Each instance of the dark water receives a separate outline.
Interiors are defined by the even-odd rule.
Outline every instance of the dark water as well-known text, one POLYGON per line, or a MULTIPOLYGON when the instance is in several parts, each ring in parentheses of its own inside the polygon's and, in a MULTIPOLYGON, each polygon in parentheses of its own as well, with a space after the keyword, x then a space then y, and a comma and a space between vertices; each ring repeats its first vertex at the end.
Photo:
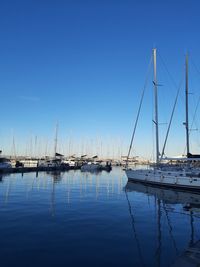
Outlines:
POLYGON ((78 171, 71 171, 64 173, 51 174, 41 173, 36 177, 34 173, 26 174, 22 177, 19 173, 3 177, 0 184, 0 266, 4 267, 11 266, 29 267, 48 266, 151 266, 170 266, 178 255, 192 243, 200 239, 199 219, 200 215, 199 195, 152 188, 135 184, 127 185, 127 179, 123 171, 117 167, 110 173, 104 172, 97 174, 82 173, 78 171), (186 203, 192 204, 192 209, 188 210, 184 209, 186 203))

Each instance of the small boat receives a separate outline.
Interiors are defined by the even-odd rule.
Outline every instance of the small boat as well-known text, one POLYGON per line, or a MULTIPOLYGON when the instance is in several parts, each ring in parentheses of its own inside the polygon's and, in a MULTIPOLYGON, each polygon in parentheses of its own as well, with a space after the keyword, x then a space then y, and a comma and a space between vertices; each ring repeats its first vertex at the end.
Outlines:
POLYGON ((102 169, 102 168, 101 164, 100 164, 96 162, 89 162, 85 163, 81 168, 81 171, 95 171, 93 172, 97 171, 101 171, 102 169))
POLYGON ((112 170, 112 165, 110 161, 106 161, 106 163, 102 165, 102 170, 109 172, 112 170))
POLYGON ((71 160, 63 160, 62 163, 68 165, 70 167, 75 167, 76 166, 76 162, 71 160))
POLYGON ((61 166, 62 162, 62 161, 61 159, 57 159, 56 158, 52 159, 40 160, 38 163, 38 167, 57 167, 61 166))
POLYGON ((4 157, 0 157, 0 170, 7 169, 8 168, 12 168, 12 165, 10 160, 4 157))

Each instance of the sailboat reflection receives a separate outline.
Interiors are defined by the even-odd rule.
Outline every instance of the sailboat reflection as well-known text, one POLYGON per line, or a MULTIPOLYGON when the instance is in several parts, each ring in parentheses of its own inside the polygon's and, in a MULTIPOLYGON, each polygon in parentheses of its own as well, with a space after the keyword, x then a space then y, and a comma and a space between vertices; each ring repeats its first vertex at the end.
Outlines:
POLYGON ((47 172, 47 174, 51 176, 53 180, 53 183, 57 183, 61 182, 63 177, 63 173, 62 173, 59 171, 55 171, 51 172, 47 172))
POLYGON ((144 193, 148 197, 154 197, 155 199, 156 216, 157 232, 157 244, 155 256, 155 266, 163 266, 162 256, 165 254, 163 250, 164 244, 162 244, 164 240, 162 229, 163 229, 162 224, 164 220, 163 216, 165 216, 169 231, 169 236, 173 245, 174 250, 174 254, 173 265, 166 265, 176 267, 181 266, 200 266, 200 246, 200 240, 197 239, 195 233, 195 219, 199 219, 200 205, 200 194, 194 192, 188 191, 171 190, 171 189, 149 186, 139 183, 133 183, 127 182, 125 189, 126 196, 128 203, 129 211, 134 231, 135 238, 137 243, 139 255, 141 259, 141 266, 148 266, 142 260, 141 253, 142 249, 139 240, 138 236, 136 234, 135 218, 133 216, 134 213, 132 209, 132 206, 129 200, 129 192, 144 193), (185 251, 177 247, 177 241, 175 237, 176 233, 173 231, 172 222, 170 216, 169 216, 171 212, 174 212, 189 216, 189 231, 185 233, 189 235, 189 241, 185 251), (183 210, 178 212, 174 207, 177 204, 182 205, 183 210))
POLYGON ((127 182, 126 187, 125 186, 126 191, 135 191, 147 194, 147 195, 154 196, 162 201, 167 204, 183 204, 183 207, 185 210, 195 208, 199 208, 200 210, 200 194, 196 193, 192 191, 188 191, 172 190, 170 189, 157 187, 144 185, 144 184, 137 183, 127 182))

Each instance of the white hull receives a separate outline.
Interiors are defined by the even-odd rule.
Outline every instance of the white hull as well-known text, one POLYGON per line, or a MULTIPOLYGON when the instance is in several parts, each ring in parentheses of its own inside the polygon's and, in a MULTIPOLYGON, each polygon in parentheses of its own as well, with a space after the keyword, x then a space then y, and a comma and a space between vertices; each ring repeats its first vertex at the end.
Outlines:
POLYGON ((25 167, 37 167, 38 160, 24 159, 26 160, 20 160, 20 161, 24 166, 25 167))
POLYGON ((125 171, 129 182, 140 182, 146 184, 150 184, 154 185, 170 187, 179 188, 189 189, 196 190, 200 190, 200 175, 196 173, 189 172, 183 171, 164 171, 156 169, 152 170, 137 170, 129 169, 125 171))
POLYGON ((53 167, 51 168, 55 167, 59 167, 60 165, 60 164, 53 162, 49 162, 51 161, 47 162, 42 162, 38 164, 38 167, 46 167, 44 168, 49 167, 53 167))
POLYGON ((48 160, 40 160, 38 163, 38 167, 46 167, 44 168, 48 167, 57 168, 55 167, 60 167, 62 163, 62 160, 58 159, 50 159, 48 160))
POLYGON ((64 160, 62 163, 66 164, 71 167, 74 167, 76 165, 75 161, 72 161, 64 160))

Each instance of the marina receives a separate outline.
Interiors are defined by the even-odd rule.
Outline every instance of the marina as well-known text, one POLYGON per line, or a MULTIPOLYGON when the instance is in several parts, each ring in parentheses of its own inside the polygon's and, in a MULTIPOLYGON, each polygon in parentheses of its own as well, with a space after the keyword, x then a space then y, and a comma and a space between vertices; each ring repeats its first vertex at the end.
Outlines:
POLYGON ((155 111, 153 123, 155 127, 155 160, 143 159, 135 155, 131 155, 132 148, 144 95, 143 91, 127 156, 122 156, 115 158, 81 153, 66 156, 58 152, 58 123, 56 127, 53 156, 34 157, 20 156, 10 156, 0 155, 0 215, 1 219, 0 230, 3 234, 0 242, 3 267, 12 267, 17 258, 19 266, 56 266, 59 262, 59 266, 78 266, 83 262, 89 266, 112 266, 183 267, 198 266, 200 262, 200 233, 198 228, 200 217, 200 155, 190 153, 190 146, 188 110, 188 55, 185 60, 186 78, 185 91, 186 113, 184 125, 186 130, 186 154, 181 157, 165 157, 165 148, 177 100, 179 88, 168 126, 162 152, 160 152, 158 111, 157 78, 157 50, 153 48, 153 62, 154 78, 153 82, 155 111), (13 257, 9 258, 10 250, 13 257), (38 258, 33 258, 36 253, 38 258), (130 257, 131 253, 135 257, 130 257))
POLYGON ((55 153, 55 157, 48 157, 40 159, 41 158, 26 158, 24 157, 12 158, 0 156, 0 173, 18 173, 37 172, 35 173, 46 171, 64 171, 81 169, 83 171, 112 171, 112 164, 117 165, 117 163, 109 159, 99 159, 98 156, 94 156, 91 158, 86 157, 86 155, 80 157, 66 158, 62 154, 55 153))
POLYGON ((162 1, 86 0, 61 1, 49 0, 32 1, 20 0, 1 0, 0 5, 0 82, 1 102, 0 141, 0 267, 173 267, 200 267, 200 55, 199 48, 200 2, 184 0, 162 1))

